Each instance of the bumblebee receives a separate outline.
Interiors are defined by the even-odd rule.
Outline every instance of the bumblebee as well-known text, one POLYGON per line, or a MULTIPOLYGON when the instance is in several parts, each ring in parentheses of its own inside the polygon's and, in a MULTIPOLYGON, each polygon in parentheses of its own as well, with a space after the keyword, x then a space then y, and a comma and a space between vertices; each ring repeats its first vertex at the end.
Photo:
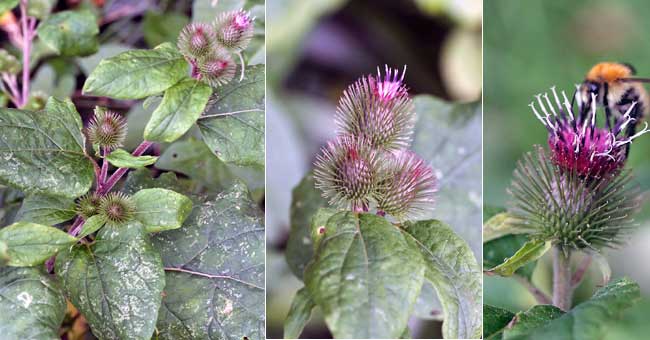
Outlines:
MULTIPOLYGON (((607 128, 611 128, 612 114, 628 115, 637 122, 650 113, 650 102, 648 94, 642 83, 650 82, 650 79, 635 77, 636 71, 633 66, 625 63, 611 62, 603 62, 597 64, 590 69, 583 82, 578 88, 578 106, 582 118, 586 118, 591 109, 592 101, 592 94, 596 95, 596 104, 605 108, 607 128), (636 103, 633 108, 632 103, 636 103)), ((634 134, 637 124, 629 124, 626 131, 630 136, 634 134)))

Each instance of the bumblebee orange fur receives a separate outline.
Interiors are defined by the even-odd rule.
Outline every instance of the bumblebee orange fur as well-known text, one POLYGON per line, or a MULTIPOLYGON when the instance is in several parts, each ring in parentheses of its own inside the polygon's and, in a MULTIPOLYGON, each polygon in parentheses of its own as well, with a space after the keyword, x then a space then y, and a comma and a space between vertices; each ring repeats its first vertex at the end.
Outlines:
POLYGON ((632 70, 626 65, 620 63, 610 62, 603 62, 597 64, 591 68, 586 77, 588 81, 613 83, 623 78, 628 78, 634 75, 633 74, 632 70))

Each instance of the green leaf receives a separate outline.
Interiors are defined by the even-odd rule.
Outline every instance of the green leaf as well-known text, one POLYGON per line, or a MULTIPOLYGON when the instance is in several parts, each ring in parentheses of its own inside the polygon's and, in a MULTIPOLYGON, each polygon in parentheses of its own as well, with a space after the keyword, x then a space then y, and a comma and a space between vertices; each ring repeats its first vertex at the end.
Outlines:
POLYGON ((35 17, 41 20, 47 18, 51 12, 53 7, 56 5, 57 0, 28 0, 27 3, 27 15, 35 17))
POLYGON ((153 11, 147 11, 145 14, 142 28, 146 44, 152 47, 165 42, 174 43, 175 45, 179 32, 183 29, 185 25, 189 23, 189 18, 185 15, 173 12, 165 13, 157 13, 153 11))
POLYGON ((164 142, 172 142, 179 138, 191 128, 203 111, 212 93, 211 87, 204 83, 196 80, 188 78, 169 88, 165 93, 162 102, 153 113, 151 118, 145 128, 144 133, 144 139, 149 141, 164 142))
POLYGON ((140 168, 148 166, 153 164, 157 161, 158 157, 152 156, 134 156, 130 153, 122 149, 117 149, 108 154, 106 158, 110 164, 116 167, 121 168, 140 168))
POLYGON ((433 167, 440 183, 436 203, 435 209, 420 219, 435 219, 443 221, 452 227, 470 246, 477 258, 482 252, 482 236, 475 226, 482 225, 482 148, 482 115, 480 102, 462 103, 451 103, 432 96, 419 95, 413 97, 417 119, 413 137, 412 150, 429 162, 433 167))
POLYGON ((120 99, 139 99, 160 93, 168 89, 187 75, 188 65, 181 54, 170 43, 164 43, 151 50, 134 50, 121 53, 115 56, 101 61, 88 77, 83 88, 83 93, 120 99))
POLYGON ((171 190, 158 188, 156 189, 144 189, 137 192, 131 197, 136 207, 135 218, 143 224, 148 232, 157 232, 165 230, 180 228, 183 223, 192 211, 192 201, 185 196, 171 190))
POLYGON ((8 254, 10 258, 8 264, 10 266, 32 266, 40 264, 58 252, 75 243, 77 239, 58 229, 48 226, 26 222, 17 222, 0 230, 0 240, 6 243, 8 247, 8 254))
POLYGON ((483 328, 484 326, 483 338, 487 340, 490 339, 502 339, 502 334, 504 330, 515 315, 515 314, 507 310, 489 305, 484 305, 483 308, 484 323, 483 328))
POLYGON ((80 11, 64 11, 58 12, 50 16, 43 22, 39 25, 37 30, 39 38, 47 45, 58 54, 65 56, 87 56, 97 52, 99 45, 97 38, 99 31, 95 16, 90 12, 85 9, 80 11))
POLYGON ((175 173, 171 172, 166 172, 153 179, 154 172, 146 168, 142 168, 129 173, 121 191, 128 195, 132 195, 143 189, 158 188, 162 188, 175 191, 180 193, 189 194, 194 191, 194 185, 189 180, 177 177, 175 173))
MULTIPOLYGON (((313 173, 309 172, 292 191, 292 198, 290 214, 291 227, 287 243, 286 258, 289 267, 296 277, 302 280, 305 267, 313 257, 314 249, 312 238, 312 218, 320 208, 328 206, 326 199, 322 197, 321 191, 315 188, 313 173)), ((326 224, 326 220, 321 224, 326 224)))
POLYGON ((199 118, 198 123, 204 140, 214 154, 218 156, 222 161, 239 165, 245 165, 264 166, 264 112, 265 78, 264 65, 257 65, 246 69, 246 76, 242 82, 234 81, 219 88, 219 95, 213 105, 207 112, 207 117, 199 118))
POLYGON ((32 222, 45 225, 52 225, 67 221, 73 218, 76 214, 75 207, 75 203, 73 199, 65 197, 39 194, 33 194, 27 196, 23 201, 22 205, 17 214, 16 219, 27 222, 32 222))
POLYGON ((1 241, 0 242, 0 267, 3 267, 8 265, 10 259, 8 251, 8 247, 6 243, 1 241))
POLYGON ((426 267, 425 277, 435 288, 443 308, 444 317, 443 334, 445 338, 477 338, 481 336, 482 328, 482 312, 481 308, 482 298, 482 278, 480 269, 471 250, 465 241, 453 232, 452 228, 441 222, 433 220, 410 222, 405 224, 404 234, 415 249, 419 250, 424 258, 426 267))
POLYGON ((78 236, 79 240, 80 239, 93 233, 103 227, 106 222, 104 217, 100 215, 94 215, 89 218, 85 221, 81 231, 78 236))
POLYGON ((509 337, 509 339, 573 339, 577 340, 602 339, 607 333, 610 323, 620 319, 622 312, 636 303, 641 298, 639 285, 627 278, 620 278, 597 291, 592 298, 578 305, 570 311, 561 316, 550 321, 526 334, 519 334, 515 337, 509 337))
POLYGON ((551 241, 532 240, 527 242, 511 257, 507 259, 501 264, 485 272, 490 275, 495 274, 503 276, 510 276, 514 274, 517 269, 527 264, 528 263, 536 260, 545 254, 551 247, 551 241))
POLYGON ((400 336, 407 325, 408 318, 423 283, 425 266, 421 255, 418 250, 412 247, 404 234, 384 218, 371 214, 357 214, 349 212, 340 212, 331 217, 326 224, 326 231, 312 261, 305 270, 305 284, 314 300, 323 312, 328 328, 336 338, 396 338, 400 336))
POLYGON ((154 241, 162 256, 166 269, 166 293, 157 323, 159 339, 241 339, 246 337, 252 340, 265 339, 264 302, 264 265, 265 261, 263 215, 251 200, 244 185, 239 184, 195 206, 192 213, 182 228, 155 234, 154 241))
POLYGON ((537 305, 524 312, 517 313, 512 323, 503 331, 503 339, 508 339, 515 338, 519 336, 524 336, 535 329, 546 324, 551 320, 555 319, 563 315, 564 311, 552 305, 537 305))
POLYGON ((506 212, 506 209, 502 207, 489 205, 485 204, 483 207, 483 223, 487 222, 488 220, 497 214, 506 212))
POLYGON ((0 14, 4 14, 4 12, 5 12, 12 9, 18 5, 19 1, 20 0, 0 0, 0 14))
POLYGON ((207 146, 202 141, 191 138, 189 139, 176 141, 167 148, 160 157, 155 166, 159 169, 177 172, 184 174, 197 182, 201 188, 205 188, 213 192, 218 192, 233 185, 235 178, 228 166, 211 153, 207 146))
POLYGON ((56 263, 56 272, 63 284, 67 297, 86 318, 94 335, 101 339, 150 339, 154 331, 157 312, 160 307, 165 281, 160 255, 153 247, 143 226, 138 222, 119 226, 108 225, 100 230, 93 245, 79 245, 59 254, 56 263))
POLYGON ((303 286, 296 294, 293 300, 289 311, 284 323, 284 339, 299 339, 303 329, 309 320, 313 309, 316 306, 307 289, 303 286))
MULTIPOLYGON (((507 235, 488 242, 484 244, 483 251, 483 269, 486 271, 503 263, 505 259, 514 255, 528 240, 528 235, 507 235)), ((516 270, 515 273, 524 277, 530 280, 534 272, 537 262, 538 261, 532 261, 516 270)))
POLYGON ((517 227, 515 223, 516 219, 507 212, 503 212, 495 215, 485 222, 483 226, 483 243, 485 243, 503 236, 511 234, 521 234, 526 232, 517 227))
POLYGON ((0 109, 0 157, 3 161, 0 165, 0 180, 5 182, 28 193, 42 192, 47 194, 74 198, 85 194, 92 184, 94 177, 93 163, 85 156, 84 140, 81 119, 70 99, 60 101, 52 97, 48 101, 44 112, 35 112, 10 109, 0 109))
POLYGON ((3 315, 0 325, 3 339, 59 339, 59 329, 65 316, 66 308, 66 302, 58 282, 51 277, 40 268, 31 268, 23 267, 19 268, 5 267, 0 269, 0 315, 3 315))

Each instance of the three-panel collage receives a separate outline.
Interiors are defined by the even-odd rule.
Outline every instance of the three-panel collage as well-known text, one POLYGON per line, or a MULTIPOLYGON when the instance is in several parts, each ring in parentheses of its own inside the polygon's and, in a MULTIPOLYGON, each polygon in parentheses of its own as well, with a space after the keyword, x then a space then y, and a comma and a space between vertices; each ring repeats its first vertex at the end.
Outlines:
POLYGON ((650 2, 639 0, 182 0, 0 0, 0 340, 41 340, 490 339, 642 340, 650 338, 650 137, 650 19, 650 2))

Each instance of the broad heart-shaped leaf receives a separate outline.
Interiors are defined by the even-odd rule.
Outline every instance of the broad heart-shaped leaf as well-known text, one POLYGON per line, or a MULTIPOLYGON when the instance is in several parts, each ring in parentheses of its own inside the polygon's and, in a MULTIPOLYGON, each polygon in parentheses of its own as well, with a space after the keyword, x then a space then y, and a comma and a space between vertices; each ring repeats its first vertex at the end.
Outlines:
POLYGON ((177 141, 169 146, 160 157, 156 164, 156 168, 181 173, 186 175, 196 182, 202 188, 206 188, 212 192, 218 192, 224 189, 231 187, 235 178, 226 164, 219 160, 208 148, 202 141, 191 138, 177 141))
POLYGON ((31 222, 47 225, 54 225, 71 219, 76 215, 75 208, 75 204, 73 199, 65 197, 39 194, 33 194, 28 196, 24 199, 21 207, 17 214, 17 219, 22 221, 31 222))
POLYGON ((165 265, 167 285, 157 325, 160 339, 265 339, 264 282, 264 228, 262 224, 262 214, 250 198, 246 189, 241 183, 228 190, 194 205, 193 212, 181 228, 155 234, 154 241, 162 256, 165 265))
POLYGON ((19 1, 20 0, 0 0, 0 13, 3 13, 7 11, 12 9, 18 5, 19 1))
POLYGON ((306 266, 313 257, 314 249, 313 243, 311 235, 312 231, 312 218, 320 208, 327 206, 327 200, 322 197, 321 191, 315 188, 315 184, 312 172, 309 172, 302 180, 292 191, 292 198, 290 215, 291 227, 287 244, 286 255, 286 259, 290 269, 301 281, 303 278, 303 273, 306 266))
POLYGON ((66 302, 59 283, 48 275, 42 268, 12 267, 0 268, 0 316, 0 334, 3 339, 59 339, 59 329, 65 316, 66 302))
POLYGON ((534 329, 544 325, 550 321, 563 315, 564 311, 552 305, 537 305, 524 312, 517 313, 513 322, 503 331, 503 339, 515 338, 520 336, 524 336, 534 330, 534 329))
POLYGON ((284 339, 299 339, 301 334, 311 315, 312 309, 316 306, 307 289, 303 286, 296 294, 293 300, 288 314, 284 324, 284 339))
POLYGON ((482 249, 482 239, 480 227, 482 223, 481 143, 482 129, 480 102, 464 103, 460 104, 450 103, 428 95, 419 95, 413 97, 417 119, 412 146, 412 150, 429 162, 435 170, 439 183, 435 210, 421 219, 432 218, 444 221, 469 244, 477 259, 481 257, 482 249))
POLYGON ((108 225, 101 229, 92 245, 79 245, 59 254, 56 261, 56 272, 64 286, 66 296, 85 317, 89 324, 94 335, 101 339, 150 339, 154 331, 157 314, 161 302, 165 279, 160 254, 154 249, 144 228, 140 223, 136 222, 127 225, 117 226, 108 225))
POLYGON ((444 338, 480 338, 482 333, 482 280, 481 271, 471 250, 465 241, 453 232, 451 228, 443 223, 435 220, 409 222, 405 224, 404 235, 414 248, 419 250, 424 258, 426 266, 425 277, 435 287, 442 305, 444 315, 443 332, 444 338))
POLYGON ((37 30, 39 38, 55 52, 63 56, 87 56, 97 52, 99 45, 97 38, 99 30, 95 16, 91 12, 86 10, 76 11, 67 10, 56 13, 50 16, 43 22, 39 25, 37 30))
POLYGON ((146 156, 134 156, 130 153, 122 149, 116 149, 111 152, 106 158, 107 161, 114 166, 120 168, 141 168, 153 164, 157 161, 158 157, 145 155, 146 156))
POLYGON ((515 314, 507 310, 489 305, 483 305, 483 329, 484 327, 483 338, 486 339, 502 339, 503 332, 507 326, 511 321, 515 315, 515 314))
POLYGON ((535 261, 546 253, 551 247, 551 241, 532 240, 527 242, 512 256, 508 258, 502 263, 497 266, 486 271, 486 274, 495 274, 503 276, 512 276, 516 270, 530 262, 535 261))
POLYGON ((151 189, 144 189, 137 192, 132 196, 132 200, 135 204, 136 209, 135 218, 143 224, 148 232, 157 232, 165 230, 180 228, 182 224, 192 211, 192 201, 187 197, 171 190, 159 188, 153 188, 151 189))
POLYGON ((0 158, 4 161, 0 162, 0 180, 29 193, 41 192, 53 195, 75 198, 82 195, 88 191, 94 178, 93 162, 85 156, 81 119, 70 99, 62 101, 51 97, 48 101, 44 112, 35 112, 10 109, 0 109, 0 158))
POLYGON ((219 88, 216 92, 217 98, 206 114, 213 117, 200 118, 198 122, 204 141, 215 155, 225 162, 240 165, 264 166, 264 107, 265 85, 265 70, 264 65, 256 65, 247 69, 245 78, 241 82, 235 81, 219 88))
POLYGON ((640 289, 638 284, 627 278, 620 278, 597 291, 592 298, 580 304, 565 314, 550 321, 526 334, 520 334, 515 337, 507 337, 511 339, 572 339, 576 340, 603 339, 608 330, 608 323, 614 322, 621 317, 622 312, 636 303, 640 298, 640 289))
POLYGON ((7 243, 9 259, 8 265, 13 266, 32 266, 40 264, 58 252, 75 243, 77 239, 60 230, 53 227, 26 222, 17 222, 0 230, 0 241, 7 243))
POLYGON ((203 82, 189 78, 178 83, 166 90, 161 103, 153 113, 151 118, 145 128, 144 133, 144 139, 149 141, 162 142, 172 142, 179 138, 191 128, 204 110, 212 93, 212 88, 203 82))
POLYGON ((88 77, 83 88, 83 93, 99 96, 105 96, 120 99, 139 99, 163 92, 186 76, 188 69, 188 65, 179 51, 169 43, 164 43, 151 50, 134 50, 121 53, 115 56, 101 61, 88 77))
POLYGON ((306 287, 316 303, 322 310, 329 329, 336 338, 397 338, 403 333, 414 304, 423 283, 425 264, 418 249, 413 248, 402 232, 383 218, 372 214, 358 214, 350 212, 340 212, 331 217, 327 222, 324 235, 311 263, 306 267, 304 276, 306 287))
MULTIPOLYGON (((483 251, 483 270, 486 271, 499 265, 506 259, 513 256, 528 240, 528 235, 506 235, 485 243, 483 251)), ((515 271, 516 274, 524 277, 530 280, 534 272, 537 262, 538 261, 531 261, 526 264, 515 271)))

